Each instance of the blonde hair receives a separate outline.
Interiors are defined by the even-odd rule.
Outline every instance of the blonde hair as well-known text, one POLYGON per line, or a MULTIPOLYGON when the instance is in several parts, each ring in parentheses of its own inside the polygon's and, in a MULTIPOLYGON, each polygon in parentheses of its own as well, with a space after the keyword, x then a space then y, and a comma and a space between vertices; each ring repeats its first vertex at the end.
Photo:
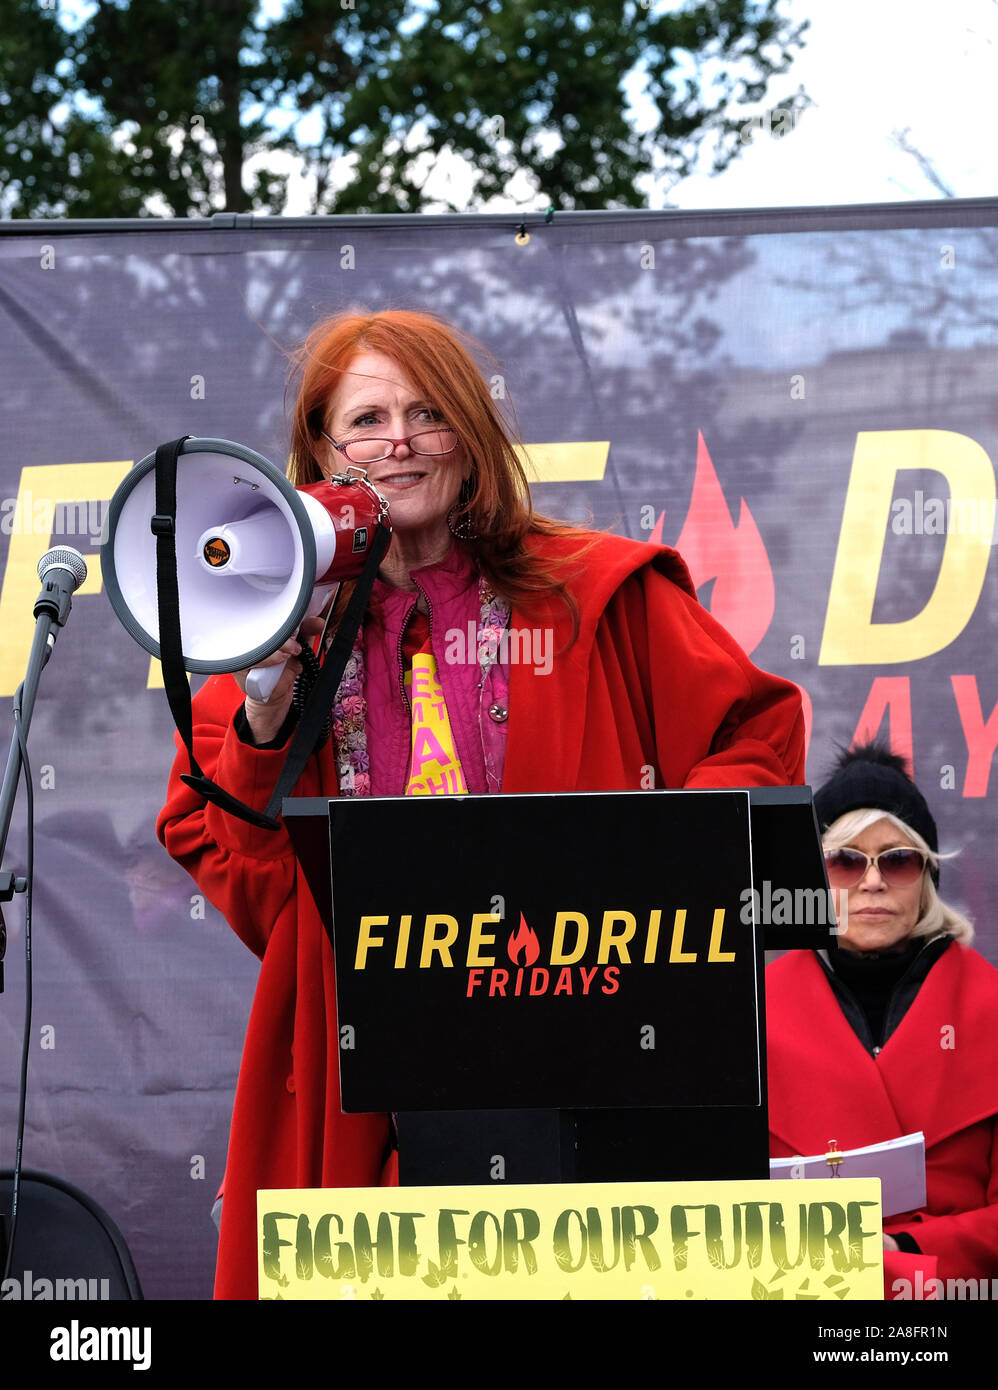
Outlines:
MULTIPOLYGON (((833 851, 847 846, 864 831, 881 820, 886 820, 899 830, 910 843, 925 854, 929 865, 936 868, 941 860, 955 857, 956 851, 944 854, 933 851, 921 835, 905 822, 884 810, 873 808, 860 808, 848 812, 834 821, 822 837, 823 850, 833 851)), ((941 899, 930 873, 924 872, 923 876, 919 918, 910 936, 931 938, 946 932, 963 945, 969 945, 974 936, 974 927, 968 918, 941 899)))

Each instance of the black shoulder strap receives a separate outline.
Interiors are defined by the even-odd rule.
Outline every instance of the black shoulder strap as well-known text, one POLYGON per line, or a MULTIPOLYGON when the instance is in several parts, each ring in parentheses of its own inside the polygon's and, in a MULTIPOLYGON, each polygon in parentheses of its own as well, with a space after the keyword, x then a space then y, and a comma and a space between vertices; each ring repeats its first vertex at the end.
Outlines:
POLYGON ((380 564, 391 538, 391 531, 380 522, 376 526, 364 568, 355 588, 294 734, 282 769, 266 810, 267 817, 273 819, 280 815, 283 800, 291 792, 315 747, 320 731, 333 702, 355 642, 380 564))

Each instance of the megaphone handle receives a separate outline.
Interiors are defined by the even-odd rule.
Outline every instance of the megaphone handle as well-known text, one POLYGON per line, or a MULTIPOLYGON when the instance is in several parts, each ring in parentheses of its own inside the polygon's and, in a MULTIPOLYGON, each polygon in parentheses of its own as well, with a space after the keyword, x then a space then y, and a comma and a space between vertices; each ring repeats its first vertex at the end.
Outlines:
MULTIPOLYGON (((286 662, 275 665, 254 668, 248 673, 246 683, 246 693, 253 699, 261 703, 268 702, 285 668, 286 662)), ((341 586, 339 582, 334 585, 318 586, 314 591, 307 610, 307 616, 313 617, 321 613, 331 594, 337 594, 341 586)), ((322 637, 323 646, 334 606, 330 604, 322 637)))
POLYGON ((249 671, 246 680, 246 694, 252 699, 262 703, 268 702, 285 669, 286 662, 279 664, 257 667, 249 671))

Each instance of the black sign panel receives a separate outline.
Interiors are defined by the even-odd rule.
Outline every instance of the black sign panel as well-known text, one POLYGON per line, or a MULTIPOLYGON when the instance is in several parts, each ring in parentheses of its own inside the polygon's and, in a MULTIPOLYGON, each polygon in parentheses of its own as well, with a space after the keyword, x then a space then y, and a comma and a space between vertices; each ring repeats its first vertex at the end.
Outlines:
POLYGON ((754 941, 745 891, 751 888, 749 802, 746 791, 338 800, 329 804, 343 1105, 349 1111, 533 1107, 712 1106, 759 1104, 759 1054, 754 941))

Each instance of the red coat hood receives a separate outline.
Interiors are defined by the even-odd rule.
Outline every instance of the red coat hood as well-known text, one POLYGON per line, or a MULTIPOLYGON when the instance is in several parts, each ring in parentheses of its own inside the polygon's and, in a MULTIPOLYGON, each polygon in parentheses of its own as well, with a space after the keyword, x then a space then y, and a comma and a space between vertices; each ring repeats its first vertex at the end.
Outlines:
POLYGON ((776 785, 803 781, 803 744, 799 692, 787 682, 758 671, 732 637, 700 606, 687 565, 674 549, 585 530, 558 536, 532 535, 524 543, 546 561, 563 560, 565 581, 579 609, 579 631, 573 642, 573 620, 565 601, 555 593, 512 611, 514 629, 551 627, 558 659, 550 673, 540 675, 527 664, 514 665, 510 674, 510 710, 557 711, 557 718, 510 721, 503 786, 505 792, 609 790, 638 786, 642 764, 656 766, 662 787, 776 785), (640 695, 658 733, 653 743, 646 737, 642 757, 635 759, 622 780, 617 763, 640 695), (594 723, 606 730, 601 744, 593 739, 594 723), (596 634, 602 618, 613 619, 596 634))

